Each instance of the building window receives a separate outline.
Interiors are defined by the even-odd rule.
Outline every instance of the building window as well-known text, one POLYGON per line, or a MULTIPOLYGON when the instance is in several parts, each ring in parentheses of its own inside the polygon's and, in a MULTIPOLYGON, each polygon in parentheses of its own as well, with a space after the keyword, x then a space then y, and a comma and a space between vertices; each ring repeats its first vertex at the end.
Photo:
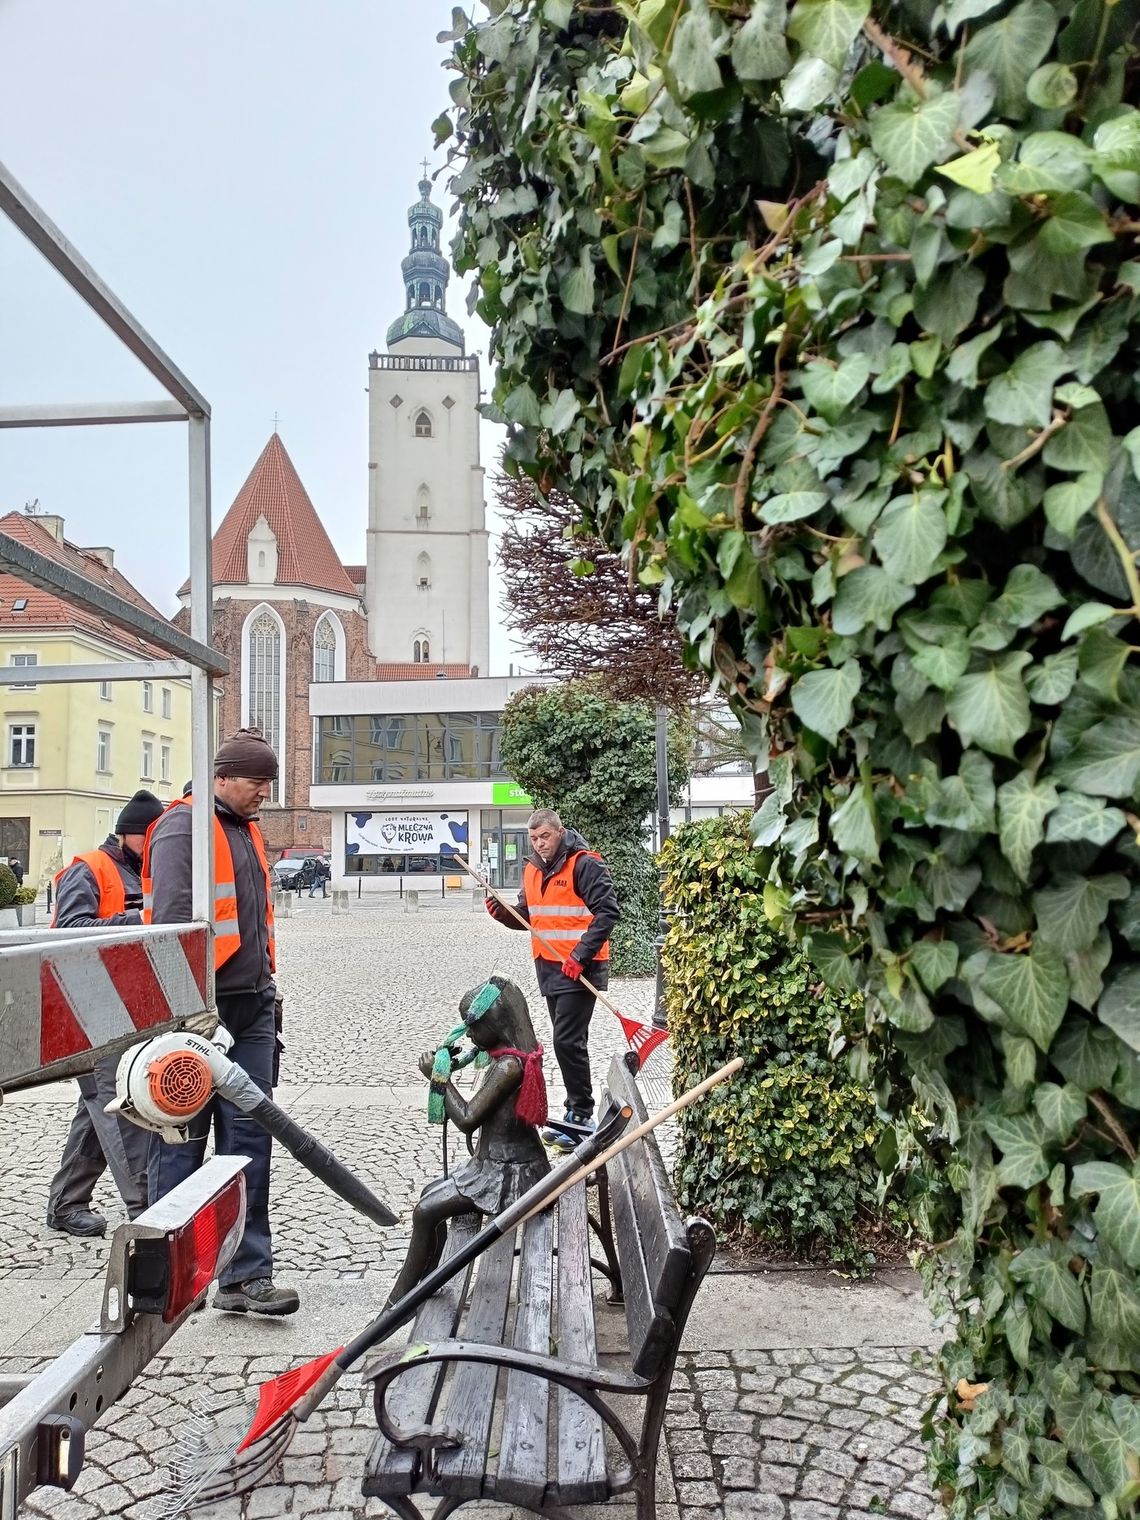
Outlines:
POLYGON ((163 718, 169 720, 172 715, 172 696, 171 689, 163 687, 161 693, 161 714, 163 718))
POLYGON ((98 772, 104 774, 109 773, 111 769, 111 730, 101 727, 98 731, 97 744, 97 762, 96 767, 98 772))
POLYGON ((441 714, 379 714, 317 718, 316 755, 314 779, 317 783, 401 783, 437 781, 506 779, 500 753, 501 721, 499 713, 454 712, 441 714))
POLYGON ((19 597, 13 600, 12 607, 12 611, 26 611, 28 604, 28 599, 25 597, 19 597))
POLYGON ((140 776, 144 780, 154 780, 154 741, 150 738, 144 738, 142 742, 140 776))
POLYGON ((419 487, 417 494, 416 519, 418 525, 424 526, 430 521, 430 489, 424 484, 419 487))
MULTIPOLYGON (((281 748, 281 669, 282 647, 281 625, 270 610, 264 609, 254 619, 249 629, 249 665, 248 722, 261 729, 267 741, 279 755, 281 748)), ((270 799, 275 802, 279 800, 279 783, 274 781, 270 799)))
POLYGON ((109 702, 112 700, 112 683, 109 681, 101 681, 99 684, 99 695, 101 700, 109 702))
POLYGON ((336 679, 336 639, 334 630, 328 618, 323 616, 314 632, 313 651, 313 682, 330 682, 336 679))
POLYGON ((431 438, 433 434, 432 423, 429 415, 426 410, 421 410, 416 416, 414 426, 416 438, 431 438))
POLYGON ((36 729, 33 723, 12 724, 9 729, 10 742, 9 749, 9 766, 28 768, 36 764, 36 729))
POLYGON ((154 708, 153 687, 153 683, 145 680, 142 684, 142 704, 144 712, 153 712, 154 708))
MULTIPOLYGON (((19 653, 10 655, 10 665, 14 667, 30 667, 38 664, 38 655, 34 653, 19 653)), ((12 691, 23 690, 35 690, 35 683, 28 682, 12 683, 8 689, 12 691)))
POLYGON ((429 589, 431 582, 431 563, 430 558, 426 552, 421 554, 417 557, 416 568, 416 584, 419 589, 429 589))
POLYGON ((169 783, 171 778, 171 743, 163 742, 160 748, 160 782, 169 783))
POLYGON ((430 647, 428 638, 426 637, 415 639, 413 646, 413 663, 428 663, 430 660, 430 647))

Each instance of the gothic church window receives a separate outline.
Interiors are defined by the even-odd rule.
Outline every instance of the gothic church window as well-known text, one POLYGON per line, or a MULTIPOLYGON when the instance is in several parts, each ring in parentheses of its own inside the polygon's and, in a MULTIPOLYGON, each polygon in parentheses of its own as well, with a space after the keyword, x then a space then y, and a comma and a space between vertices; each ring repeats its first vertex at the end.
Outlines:
POLYGON ((313 682, 330 682, 336 679, 336 640, 333 628, 327 617, 322 617, 315 630, 313 644, 313 682))
POLYGON ((416 415, 414 427, 416 438, 431 438, 433 434, 432 422, 426 410, 422 410, 416 415))
POLYGON ((417 496, 416 518, 418 524, 426 524, 430 518, 430 491, 426 484, 422 484, 418 489, 417 496))
POLYGON ((417 587, 422 590, 430 588, 431 580, 431 564, 430 557, 425 553, 421 553, 417 558, 415 575, 417 587))
POLYGON ((425 637, 415 639, 413 647, 413 663, 428 663, 430 660, 429 638, 425 637))
MULTIPOLYGON (((248 626, 248 723, 261 729, 272 748, 280 755, 282 748, 282 711, 281 706, 282 668, 282 632, 280 622, 267 607, 256 615, 248 626)), ((274 782, 270 800, 279 801, 279 782, 274 782)))

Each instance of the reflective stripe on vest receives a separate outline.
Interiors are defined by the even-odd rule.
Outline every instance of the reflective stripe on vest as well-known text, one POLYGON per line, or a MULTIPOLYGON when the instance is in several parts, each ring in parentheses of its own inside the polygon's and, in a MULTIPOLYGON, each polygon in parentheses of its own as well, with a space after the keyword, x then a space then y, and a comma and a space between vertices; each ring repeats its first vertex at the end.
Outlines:
MULTIPOLYGON (((66 871, 78 864, 86 866, 93 875, 99 892, 98 917, 102 919, 126 912, 126 891, 121 875, 114 861, 103 850, 96 850, 75 857, 69 866, 57 873, 54 879, 55 896, 58 904, 59 884, 66 871)), ((50 926, 57 927, 58 905, 50 926)))
MULTIPOLYGON (((214 881, 212 927, 214 934, 214 966, 216 972, 238 951, 241 942, 238 924, 238 906, 232 853, 224 827, 215 812, 213 816, 214 832, 214 881)), ((257 824, 249 822, 249 831, 266 883, 266 920, 268 932, 268 958, 271 971, 275 971, 275 940, 272 883, 263 839, 257 824)), ((150 872, 150 850, 152 833, 160 819, 147 830, 143 856, 142 884, 143 894, 143 923, 150 924, 153 920, 153 883, 150 872)), ((191 799, 179 798, 170 803, 166 812, 177 806, 192 806, 191 799)))
MULTIPOLYGON (((524 868, 524 893, 531 924, 532 953, 536 960, 541 959, 561 964, 571 953, 587 932, 593 919, 593 913, 574 889, 574 866, 580 855, 593 852, 578 851, 568 857, 562 867, 546 881, 544 891, 542 872, 529 861, 524 868)), ((611 952, 608 940, 592 957, 597 961, 608 961, 611 952)))

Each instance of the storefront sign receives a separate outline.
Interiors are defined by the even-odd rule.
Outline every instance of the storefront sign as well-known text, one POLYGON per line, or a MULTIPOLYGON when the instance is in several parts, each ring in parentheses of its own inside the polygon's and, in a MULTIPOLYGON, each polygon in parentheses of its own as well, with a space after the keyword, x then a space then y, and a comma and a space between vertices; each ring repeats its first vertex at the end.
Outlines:
POLYGON ((398 854, 413 855, 468 854, 468 816, 466 812, 350 812, 345 819, 347 855, 377 855, 398 854))
POLYGON ((365 794, 366 800, 374 803, 389 802, 428 801, 436 799, 436 789, 430 786, 418 787, 407 787, 387 786, 389 787, 369 789, 365 794))
POLYGON ((493 782, 492 787, 492 805, 501 807, 514 806, 533 806, 533 798, 521 787, 516 782, 507 782, 493 782))

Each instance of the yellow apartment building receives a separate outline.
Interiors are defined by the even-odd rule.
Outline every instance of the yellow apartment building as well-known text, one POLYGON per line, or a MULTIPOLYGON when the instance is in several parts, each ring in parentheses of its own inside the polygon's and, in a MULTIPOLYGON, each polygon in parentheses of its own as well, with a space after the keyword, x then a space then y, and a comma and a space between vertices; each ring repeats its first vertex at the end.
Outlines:
MULTIPOLYGON (((166 655, 140 637, 115 628, 96 615, 8 575, 0 574, 0 666, 27 668, 27 679, 0 689, 0 859, 19 859, 25 868, 25 885, 39 885, 76 854, 97 846, 112 830, 121 805, 142 786, 164 801, 179 795, 190 774, 190 693, 188 681, 165 678, 116 682, 36 683, 36 665, 80 665, 167 659, 166 655)), ((111 548, 83 549, 65 540, 61 517, 13 512, 0 517, 0 530, 161 617, 115 567, 111 548)))

